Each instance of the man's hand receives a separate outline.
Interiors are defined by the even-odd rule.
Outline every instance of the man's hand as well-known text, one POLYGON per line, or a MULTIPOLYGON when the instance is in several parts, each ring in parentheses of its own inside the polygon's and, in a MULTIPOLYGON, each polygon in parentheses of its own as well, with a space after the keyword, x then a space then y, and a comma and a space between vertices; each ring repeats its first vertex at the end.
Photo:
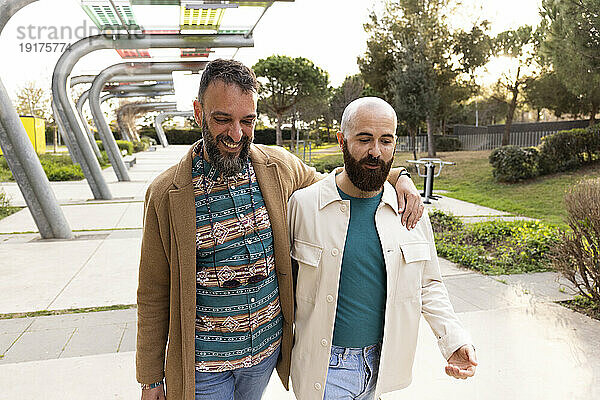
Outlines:
POLYGON ((403 214, 401 220, 402 224, 410 230, 413 229, 422 216, 424 209, 420 194, 418 191, 411 178, 405 175, 401 175, 398 179, 395 187, 398 198, 399 211, 403 214))
POLYGON ((166 400, 165 394, 164 391, 164 384, 161 385, 152 389, 142 389, 141 400, 166 400))
POLYGON ((470 345, 464 345, 453 353, 451 357, 448 360, 448 364, 445 368, 446 374, 457 379, 465 379, 474 376, 476 367, 478 364, 477 362, 474 348, 470 345))

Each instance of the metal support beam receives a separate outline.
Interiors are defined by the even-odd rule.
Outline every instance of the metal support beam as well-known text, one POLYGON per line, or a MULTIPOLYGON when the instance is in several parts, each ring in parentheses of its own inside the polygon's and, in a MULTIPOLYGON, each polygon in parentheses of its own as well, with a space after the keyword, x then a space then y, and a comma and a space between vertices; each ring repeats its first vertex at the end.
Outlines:
POLYGON ((120 35, 115 34, 109 37, 102 35, 98 35, 85 38, 75 43, 61 56, 56 65, 53 76, 52 85, 52 92, 53 100, 56 105, 57 114, 54 118, 63 120, 64 127, 74 135, 77 144, 81 149, 86 166, 82 165, 82 169, 96 198, 103 198, 102 196, 110 196, 110 192, 106 193, 101 193, 99 186, 106 185, 102 176, 99 165, 78 120, 73 106, 69 101, 67 94, 68 77, 71 73, 74 66, 80 58, 96 50, 105 49, 139 49, 162 48, 192 48, 253 47, 253 39, 238 35, 211 35, 153 34, 140 36, 120 35))
POLYGON ((175 71, 191 71, 196 72, 203 69, 207 62, 205 61, 194 61, 190 62, 158 62, 136 63, 123 63, 110 66, 105 69, 95 78, 89 91, 89 102, 94 122, 101 138, 106 152, 119 181, 130 181, 127 169, 124 163, 113 135, 108 124, 105 120, 100 108, 99 100, 101 91, 104 86, 113 76, 120 75, 130 75, 163 73, 175 71))
POLYGON ((172 112, 166 111, 168 112, 163 112, 159 114, 155 118, 155 129, 160 142, 163 148, 168 146, 168 141, 166 135, 162 126, 162 124, 167 117, 180 116, 188 117, 194 115, 192 111, 172 112))
MULTIPOLYGON (((51 188, 50 184, 17 113, 13 106, 7 91, 0 79, 0 143, 5 157, 39 231, 42 238, 47 239, 55 238, 62 239, 70 239, 73 235, 70 227, 59 205, 55 195, 51 188)), ((37 0, 0 0, 0 34, 11 17, 22 8, 37 0)))
MULTIPOLYGON (((83 127, 94 152, 97 158, 101 158, 102 156, 98 146, 83 113, 83 107, 89 96, 89 89, 80 96, 76 103, 76 107, 79 119, 79 121, 83 127)), ((117 76, 112 79, 110 83, 125 82, 143 82, 148 81, 169 82, 173 81, 171 74, 149 74, 151 75, 129 76, 117 76)), ((79 84, 91 84, 96 76, 94 75, 81 75, 70 78, 70 84, 71 88, 79 84)), ((63 129, 59 129, 64 140, 65 138, 65 133, 63 129)), ((70 153, 74 154, 68 143, 67 145, 70 153)), ((128 87, 127 85, 122 88, 128 87)))
MULTIPOLYGON (((162 83, 147 86, 137 85, 124 85, 116 90, 110 92, 116 95, 109 97, 129 97, 146 96, 146 93, 156 93, 149 97, 151 97, 174 94, 172 83, 162 83), (126 93, 134 93, 136 96, 121 96, 118 94, 124 94, 126 93)), ((93 134, 85 118, 83 111, 83 107, 89 96, 89 90, 82 93, 76 103, 76 107, 80 121, 85 130, 93 150, 97 157, 101 158, 102 156, 93 134)), ((100 103, 109 99, 107 98, 103 101, 101 97, 100 103)), ((170 75, 166 75, 172 80, 170 75)))

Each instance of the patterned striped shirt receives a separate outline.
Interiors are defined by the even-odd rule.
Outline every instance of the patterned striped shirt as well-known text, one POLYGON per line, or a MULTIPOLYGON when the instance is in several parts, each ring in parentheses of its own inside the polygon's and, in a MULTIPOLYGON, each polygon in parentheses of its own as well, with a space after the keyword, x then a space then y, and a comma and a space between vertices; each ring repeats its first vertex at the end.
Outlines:
POLYGON ((195 336, 195 354, 196 370, 203 372, 218 372, 256 365, 274 352, 281 343, 283 317, 281 313, 277 280, 274 264, 272 231, 268 214, 252 167, 250 163, 238 174, 232 177, 221 177, 217 170, 198 154, 203 149, 199 145, 193 158, 192 181, 194 185, 196 217, 197 302, 195 336), (236 280, 240 285, 236 287, 228 287, 226 282, 236 280), (210 207, 205 204, 208 198, 210 207), (265 277, 258 282, 252 282, 265 277))

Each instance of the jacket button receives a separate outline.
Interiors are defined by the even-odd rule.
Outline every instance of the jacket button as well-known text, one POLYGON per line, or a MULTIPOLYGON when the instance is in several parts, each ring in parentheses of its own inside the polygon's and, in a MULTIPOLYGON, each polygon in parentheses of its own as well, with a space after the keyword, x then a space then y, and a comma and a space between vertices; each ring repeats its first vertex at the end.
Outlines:
POLYGON ((332 303, 334 299, 335 298, 331 295, 327 295, 326 298, 327 302, 332 303))
POLYGON ((321 388, 321 384, 317 382, 317 383, 314 384, 314 388, 317 390, 320 390, 321 388))
POLYGON ((344 204, 343 203, 340 207, 341 212, 345 213, 347 209, 347 206, 344 204))
POLYGON ((328 343, 326 339, 322 339, 321 341, 321 345, 324 347, 326 347, 328 343))
POLYGON ((339 250, 337 248, 333 248, 331 252, 331 253, 333 256, 337 256, 339 254, 339 250))

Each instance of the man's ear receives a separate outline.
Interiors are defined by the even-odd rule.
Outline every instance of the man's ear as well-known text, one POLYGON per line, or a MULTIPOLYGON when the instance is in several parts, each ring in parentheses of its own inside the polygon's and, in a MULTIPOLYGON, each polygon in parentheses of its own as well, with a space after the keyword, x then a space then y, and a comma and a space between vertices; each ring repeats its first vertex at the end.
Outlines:
POLYGON ((197 99, 193 101, 194 114, 194 118, 199 127, 202 127, 202 118, 203 114, 202 105, 197 99))
POLYGON ((337 132, 336 137, 337 135, 337 140, 340 147, 340 149, 343 145, 344 141, 344 136, 342 132, 337 132))

